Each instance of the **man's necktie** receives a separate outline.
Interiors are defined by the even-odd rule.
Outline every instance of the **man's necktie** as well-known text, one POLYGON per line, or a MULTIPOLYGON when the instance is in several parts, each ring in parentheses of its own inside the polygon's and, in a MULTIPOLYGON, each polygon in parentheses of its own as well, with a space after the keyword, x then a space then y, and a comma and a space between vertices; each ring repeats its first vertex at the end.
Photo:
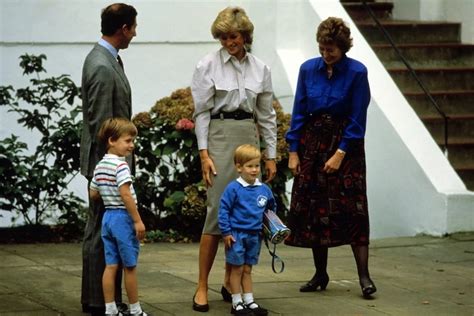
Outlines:
POLYGON ((124 69, 123 63, 121 58, 118 54, 117 56, 117 60, 122 69, 124 69))

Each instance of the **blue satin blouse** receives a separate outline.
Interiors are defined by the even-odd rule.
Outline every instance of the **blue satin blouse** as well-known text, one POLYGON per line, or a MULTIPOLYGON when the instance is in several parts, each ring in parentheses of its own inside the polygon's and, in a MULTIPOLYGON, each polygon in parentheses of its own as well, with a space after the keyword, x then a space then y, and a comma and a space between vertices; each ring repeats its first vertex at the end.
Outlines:
POLYGON ((343 55, 340 61, 333 66, 333 73, 331 79, 327 77, 326 65, 321 57, 310 59, 303 63, 300 68, 290 127, 286 134, 286 140, 290 148, 290 152, 297 152, 303 127, 310 114, 329 114, 339 117, 345 117, 349 120, 338 148, 349 152, 351 140, 364 138, 366 129, 367 111, 370 100, 370 91, 366 67, 358 61, 343 55))

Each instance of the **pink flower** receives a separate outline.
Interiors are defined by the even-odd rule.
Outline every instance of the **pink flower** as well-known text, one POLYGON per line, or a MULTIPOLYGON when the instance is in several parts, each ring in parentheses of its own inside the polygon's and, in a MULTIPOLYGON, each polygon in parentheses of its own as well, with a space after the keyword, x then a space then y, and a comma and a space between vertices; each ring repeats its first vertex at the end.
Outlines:
POLYGON ((194 122, 188 119, 184 118, 182 119, 181 119, 176 123, 175 128, 178 130, 190 130, 194 128, 194 122))

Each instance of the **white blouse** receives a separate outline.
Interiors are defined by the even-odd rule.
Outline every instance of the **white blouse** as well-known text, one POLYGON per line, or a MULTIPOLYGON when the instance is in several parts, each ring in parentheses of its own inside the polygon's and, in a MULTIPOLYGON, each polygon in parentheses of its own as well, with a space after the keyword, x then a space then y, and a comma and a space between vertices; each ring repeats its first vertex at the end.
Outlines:
POLYGON ((211 115, 221 112, 232 112, 239 109, 252 113, 256 116, 258 128, 267 146, 267 158, 276 158, 277 129, 276 124, 276 113, 272 105, 273 95, 270 68, 249 52, 240 62, 223 48, 217 51, 209 54, 199 61, 194 72, 191 85, 192 94, 195 108, 193 116, 195 123, 195 130, 199 150, 208 148, 208 133, 211 115))

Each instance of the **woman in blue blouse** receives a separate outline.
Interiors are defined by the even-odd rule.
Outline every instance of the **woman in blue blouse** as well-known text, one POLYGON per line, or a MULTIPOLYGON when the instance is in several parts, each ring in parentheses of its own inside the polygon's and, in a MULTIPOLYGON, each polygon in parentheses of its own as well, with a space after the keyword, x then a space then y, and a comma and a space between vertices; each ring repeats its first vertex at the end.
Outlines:
POLYGON ((370 92, 366 67, 358 61, 345 56, 352 45, 350 30, 340 18, 329 17, 320 24, 317 31, 317 40, 321 57, 311 59, 303 63, 300 69, 290 128, 286 135, 290 150, 289 157, 289 167, 295 176, 293 186, 288 225, 292 233, 284 243, 294 246, 312 248, 313 256, 316 272, 311 280, 300 288, 301 292, 324 290, 329 282, 327 271, 328 248, 350 243, 356 262, 363 296, 367 297, 376 292, 376 287, 370 278, 368 267, 369 222, 366 189, 366 176, 364 138, 366 128, 367 110, 370 100, 370 92))

